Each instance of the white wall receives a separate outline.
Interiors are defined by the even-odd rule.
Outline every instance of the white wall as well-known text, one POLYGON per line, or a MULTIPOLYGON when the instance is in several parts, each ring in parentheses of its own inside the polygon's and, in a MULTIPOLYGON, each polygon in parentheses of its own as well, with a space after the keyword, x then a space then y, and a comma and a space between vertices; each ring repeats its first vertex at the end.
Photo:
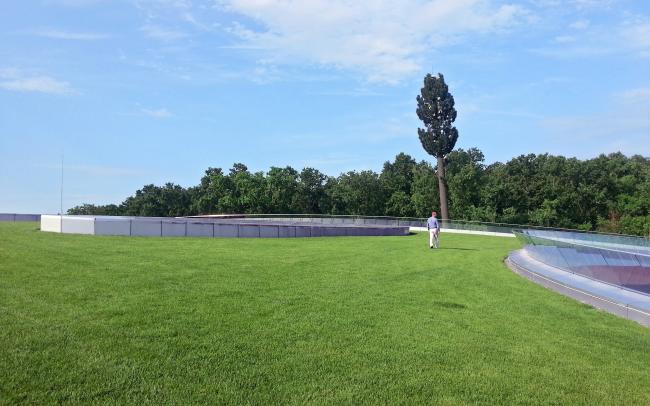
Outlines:
POLYGON ((94 218, 90 217, 81 217, 63 216, 62 227, 62 233, 83 234, 94 234, 95 231, 94 226, 94 218))
POLYGON ((41 215, 41 225, 40 227, 41 231, 54 232, 61 233, 61 216, 57 215, 41 215))
MULTIPOLYGON (((474 230, 451 229, 441 228, 441 233, 450 233, 467 234, 484 235, 504 237, 515 238, 515 235, 511 233, 494 232, 474 230)), ((423 232, 427 232, 428 231, 426 227, 410 227, 410 231, 423 232)))

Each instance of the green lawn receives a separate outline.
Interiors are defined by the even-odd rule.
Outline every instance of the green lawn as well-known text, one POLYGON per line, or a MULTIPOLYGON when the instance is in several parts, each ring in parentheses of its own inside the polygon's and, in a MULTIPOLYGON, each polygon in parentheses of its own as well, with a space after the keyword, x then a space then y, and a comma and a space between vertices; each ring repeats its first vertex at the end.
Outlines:
POLYGON ((441 250, 428 250, 425 234, 403 237, 369 237, 249 240, 245 239, 137 238, 41 234, 34 223, 0 223, 0 403, 12 403, 295 404, 381 403, 386 404, 650 404, 650 330, 546 290, 512 273, 501 263, 508 251, 517 247, 515 239, 443 234, 441 250))

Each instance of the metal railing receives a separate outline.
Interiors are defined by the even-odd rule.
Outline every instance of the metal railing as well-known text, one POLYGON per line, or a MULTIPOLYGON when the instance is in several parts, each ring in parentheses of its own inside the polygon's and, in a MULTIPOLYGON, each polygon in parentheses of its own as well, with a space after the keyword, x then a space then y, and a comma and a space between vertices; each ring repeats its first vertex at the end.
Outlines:
MULTIPOLYGON (((306 214, 244 214, 239 216, 249 218, 275 220, 283 219, 311 221, 336 224, 374 224, 404 226, 415 227, 426 227, 427 218, 409 217, 374 216, 346 215, 306 214)), ((626 237, 631 241, 642 241, 650 247, 650 239, 640 236, 591 231, 554 227, 549 227, 526 224, 517 224, 444 219, 439 221, 442 229, 452 229, 489 232, 506 233, 511 233, 518 230, 537 230, 570 232, 585 235, 596 235, 607 236, 626 237)))

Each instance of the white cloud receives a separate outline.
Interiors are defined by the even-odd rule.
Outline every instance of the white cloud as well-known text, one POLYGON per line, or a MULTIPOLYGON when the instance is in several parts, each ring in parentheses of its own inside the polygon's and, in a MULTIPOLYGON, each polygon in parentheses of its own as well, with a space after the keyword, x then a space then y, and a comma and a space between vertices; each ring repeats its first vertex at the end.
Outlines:
POLYGON ((567 43, 562 44, 558 43, 558 45, 564 45, 564 46, 540 48, 530 49, 533 53, 550 58, 565 59, 587 58, 594 57, 600 57, 613 54, 621 51, 621 50, 607 44, 600 46, 589 44, 581 44, 574 40, 569 47, 567 43))
POLYGON ((549 57, 565 59, 570 59, 588 57, 597 57, 609 55, 626 55, 638 57, 650 57, 650 20, 639 17, 623 20, 609 26, 587 27, 578 31, 572 31, 570 35, 564 34, 554 37, 555 46, 530 49, 534 53, 549 57))
POLYGON ((41 30, 33 31, 32 34, 38 36, 54 39, 73 40, 80 40, 84 41, 99 40, 109 38, 109 35, 100 33, 96 33, 74 32, 58 30, 50 29, 41 30))
POLYGON ((585 19, 575 21, 569 25, 570 28, 578 30, 582 30, 587 29, 590 25, 590 21, 585 19))
POLYGON ((64 95, 75 93, 68 82, 60 81, 54 79, 48 76, 34 76, 32 77, 15 77, 0 82, 0 88, 11 91, 26 92, 37 92, 64 95))
POLYGON ((320 90, 309 93, 316 96, 330 96, 337 97, 335 96, 354 97, 374 97, 383 96, 383 94, 367 87, 356 87, 352 88, 330 90, 320 90))
POLYGON ((620 151, 626 154, 637 154, 650 155, 650 146, 647 142, 647 138, 650 131, 650 110, 639 110, 632 113, 623 110, 614 112, 606 112, 580 116, 570 116, 550 118, 541 121, 540 125, 547 134, 552 137, 549 145, 553 145, 560 150, 572 150, 583 156, 592 155, 603 152, 611 152, 620 151))
POLYGON ((629 22, 624 25, 621 32, 621 36, 627 45, 637 51, 640 56, 649 57, 650 55, 650 21, 646 20, 638 20, 629 22))
POLYGON ((193 14, 189 12, 186 12, 181 15, 181 19, 185 22, 203 31, 212 31, 214 27, 211 27, 199 21, 193 14))
POLYGON ((577 39, 573 36, 567 35, 562 35, 560 36, 556 36, 555 38, 555 42, 560 43, 566 43, 575 42, 576 40, 577 39))
POLYGON ((151 117, 158 118, 167 118, 172 116, 172 112, 171 114, 166 108, 154 109, 148 109, 144 108, 140 110, 143 111, 141 112, 151 117))
POLYGON ((625 102, 632 103, 642 103, 646 102, 650 107, 650 86, 646 87, 642 87, 631 89, 625 91, 620 93, 620 95, 625 102))
POLYGON ((107 0, 45 0, 44 3, 47 4, 58 5, 62 6, 75 7, 81 7, 90 6, 102 3, 107 0))
POLYGON ((421 69, 424 57, 433 49, 443 47, 460 40, 465 35, 472 33, 491 33, 509 27, 526 14, 521 7, 514 5, 494 6, 490 0, 441 0, 425 2, 418 0, 352 2, 343 0, 294 1, 290 0, 232 0, 220 2, 220 7, 235 14, 245 16, 264 28, 256 29, 237 21, 232 24, 229 31, 241 41, 241 46, 265 50, 274 63, 304 62, 342 69, 358 71, 372 81, 395 82, 421 69))
POLYGON ((595 9, 609 9, 615 0, 532 0, 532 3, 540 7, 559 7, 565 9, 569 6, 578 10, 595 9))
POLYGON ((540 120, 540 125, 555 141, 560 147, 573 149, 587 155, 605 151, 620 151, 627 154, 637 154, 650 155, 650 146, 647 141, 650 130, 650 87, 640 87, 611 95, 612 104, 608 110, 584 115, 549 117, 540 120))
POLYGON ((571 0, 570 2, 576 7, 580 9, 597 8, 609 8, 614 2, 614 0, 571 0))
POLYGON ((136 0, 135 2, 138 7, 143 8, 157 8, 155 7, 170 8, 168 7, 179 9, 190 9, 193 3, 189 0, 136 0))
POLYGON ((147 37, 159 40, 168 41, 172 41, 188 37, 188 34, 182 31, 178 30, 165 28, 160 26, 151 24, 147 24, 142 27, 140 31, 143 31, 147 37))

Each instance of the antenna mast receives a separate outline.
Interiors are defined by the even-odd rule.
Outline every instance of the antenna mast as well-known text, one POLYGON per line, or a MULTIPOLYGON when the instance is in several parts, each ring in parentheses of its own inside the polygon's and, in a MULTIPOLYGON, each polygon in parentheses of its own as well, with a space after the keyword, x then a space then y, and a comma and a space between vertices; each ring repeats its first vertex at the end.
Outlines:
POLYGON ((62 151, 61 160, 61 171, 60 192, 60 214, 62 217, 63 213, 63 190, 64 170, 64 155, 62 151))

